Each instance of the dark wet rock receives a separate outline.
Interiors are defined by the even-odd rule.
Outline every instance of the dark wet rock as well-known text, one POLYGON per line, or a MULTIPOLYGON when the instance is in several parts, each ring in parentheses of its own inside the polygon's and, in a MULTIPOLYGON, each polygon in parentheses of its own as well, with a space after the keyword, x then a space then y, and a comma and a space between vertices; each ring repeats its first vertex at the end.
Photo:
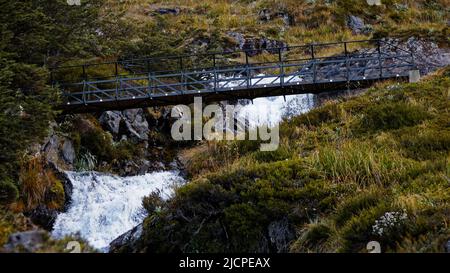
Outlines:
POLYGON ((127 232, 123 234, 111 242, 110 245, 109 252, 113 253, 122 252, 130 253, 134 252, 138 249, 137 245, 141 236, 143 232, 143 228, 142 223, 134 228, 127 232))
POLYGON ((268 227, 268 233, 270 242, 275 248, 278 253, 287 252, 290 243, 295 237, 295 232, 289 222, 287 218, 270 223, 268 227))
POLYGON ((40 230, 34 230, 30 231, 15 233, 9 236, 8 243, 4 245, 4 251, 9 253, 14 252, 34 252, 40 248, 46 240, 48 236, 47 232, 40 230))
POLYGON ((180 13, 180 9, 176 7, 177 8, 159 8, 155 10, 154 9, 154 13, 162 15, 170 14, 173 15, 178 15, 180 13))
POLYGON ((60 180, 63 186, 65 199, 64 206, 62 209, 63 212, 67 211, 70 205, 73 191, 73 186, 71 181, 65 172, 59 169, 58 167, 51 163, 48 163, 48 167, 52 169, 54 174, 56 175, 56 178, 60 180))
POLYGON ((56 220, 58 213, 56 210, 47 208, 46 206, 41 205, 29 212, 25 213, 25 216, 29 217, 33 224, 37 225, 48 231, 51 231, 56 220))
POLYGON ((132 160, 121 163, 115 168, 118 170, 118 174, 121 176, 130 176, 143 175, 150 172, 161 171, 162 171, 167 169, 165 165, 165 164, 158 160, 152 161, 145 159, 135 159, 137 160, 132 160))

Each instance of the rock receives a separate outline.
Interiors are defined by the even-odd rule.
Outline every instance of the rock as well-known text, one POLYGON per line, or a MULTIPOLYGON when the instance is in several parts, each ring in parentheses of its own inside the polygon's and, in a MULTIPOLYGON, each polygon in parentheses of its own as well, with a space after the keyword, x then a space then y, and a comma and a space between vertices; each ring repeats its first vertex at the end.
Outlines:
POLYGON ((123 115, 125 122, 126 127, 128 131, 127 134, 129 137, 138 141, 148 141, 149 126, 147 121, 144 116, 144 113, 142 109, 131 109, 123 111, 123 115))
POLYGON ((73 191, 73 187, 72 183, 69 178, 65 172, 60 170, 56 165, 50 162, 48 162, 48 167, 52 169, 57 178, 58 179, 62 182, 64 191, 65 199, 64 206, 62 210, 64 213, 69 208, 73 191))
POLYGON ((448 240, 445 246, 447 254, 448 253, 450 253, 450 240, 448 240))
POLYGON ((51 136, 48 140, 42 147, 42 151, 45 155, 47 161, 50 162, 57 164, 59 160, 59 154, 58 149, 59 151, 59 145, 60 141, 58 136, 56 135, 51 135, 51 136))
POLYGON ((50 209, 42 205, 40 205, 35 209, 30 212, 25 213, 26 216, 30 218, 30 219, 34 224, 39 226, 48 231, 51 231, 58 214, 57 210, 51 209, 50 209))
POLYGON ((118 173, 119 175, 124 177, 126 176, 130 176, 143 175, 150 172, 161 171, 165 170, 167 169, 164 163, 163 163, 158 160, 151 161, 144 159, 140 159, 142 160, 138 160, 134 161, 132 160, 121 163, 115 168, 119 170, 118 173))
POLYGON ((105 112, 100 116, 99 121, 103 128, 108 131, 112 134, 115 140, 120 140, 124 138, 124 137, 129 138, 137 142, 148 141, 149 125, 145 117, 144 113, 142 109, 128 109, 130 110, 118 111, 109 111, 105 112))
POLYGON ((154 12, 161 15, 170 14, 174 15, 178 15, 180 13, 180 9, 178 8, 159 8, 154 11, 154 12))
POLYGON ((259 12, 258 17, 259 15, 259 20, 263 22, 267 22, 276 18, 282 18, 284 23, 286 26, 290 26, 294 25, 294 18, 288 13, 283 11, 273 12, 268 9, 263 9, 259 12))
POLYGON ((267 52, 271 54, 278 54, 278 48, 282 48, 282 51, 288 51, 288 45, 281 41, 264 38, 246 38, 243 34, 235 32, 229 32, 228 34, 230 38, 234 39, 237 45, 237 49, 247 51, 249 56, 255 56, 264 52, 267 52))
POLYGON ((100 124, 108 131, 113 135, 117 135, 119 133, 119 129, 121 118, 122 120, 122 115, 120 111, 105 111, 107 112, 103 112, 99 119, 100 124))
POLYGON ((388 39, 384 41, 387 45, 383 47, 383 52, 405 54, 405 50, 413 53, 414 55, 415 63, 420 71, 421 75, 425 75, 439 68, 444 67, 450 64, 450 50, 446 48, 440 48, 436 43, 412 37, 405 42, 401 41, 397 39, 388 39))
POLYGON ((15 233, 9 236, 8 243, 4 245, 4 251, 9 253, 14 252, 34 252, 40 248, 46 240, 48 233, 42 230, 34 230, 30 231, 15 233))
POLYGON ((381 0, 367 0, 367 3, 371 6, 380 6, 381 4, 381 0))
POLYGON ((111 242, 109 246, 110 246, 109 251, 110 253, 125 252, 129 253, 130 252, 134 252, 137 248, 138 250, 137 244, 143 232, 143 228, 142 223, 134 228, 127 232, 123 234, 111 242))
POLYGON ((394 6, 396 10, 401 11, 403 12, 408 10, 409 9, 408 4, 395 3, 394 6))
POLYGON ((351 15, 350 15, 347 23, 349 28, 352 30, 353 34, 361 34, 365 30, 366 26, 363 19, 359 17, 351 15))
POLYGON ((276 249, 277 253, 287 252, 290 243, 295 237, 295 233, 289 222, 287 218, 283 218, 282 220, 270 223, 268 227, 268 231, 270 242, 276 249))
POLYGON ((270 10, 266 9, 264 9, 259 12, 259 20, 264 21, 270 21, 271 19, 271 14, 270 10))
POLYGON ((76 155, 73 143, 70 139, 53 133, 48 138, 41 147, 39 152, 34 154, 38 155, 40 154, 44 155, 46 162, 55 165, 57 169, 68 170, 73 170, 73 164, 76 158, 76 155))
POLYGON ((69 164, 73 164, 76 156, 75 149, 74 149, 72 141, 66 139, 63 144, 62 149, 62 156, 65 161, 69 164))

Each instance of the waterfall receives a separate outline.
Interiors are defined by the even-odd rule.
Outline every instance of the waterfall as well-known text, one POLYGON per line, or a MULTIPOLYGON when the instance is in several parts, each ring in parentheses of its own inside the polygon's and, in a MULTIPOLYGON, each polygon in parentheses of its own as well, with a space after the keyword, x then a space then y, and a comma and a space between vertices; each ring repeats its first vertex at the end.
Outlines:
POLYGON ((145 211, 142 206, 142 198, 153 192, 158 192, 163 199, 167 199, 174 193, 174 188, 185 182, 174 170, 170 172, 155 172, 140 176, 128 177, 121 177, 94 172, 86 172, 80 173, 66 172, 73 185, 72 201, 67 212, 58 215, 51 235, 56 238, 62 238, 68 235, 77 235, 86 240, 92 246, 102 251, 107 251, 110 242, 142 222, 146 215, 145 211))

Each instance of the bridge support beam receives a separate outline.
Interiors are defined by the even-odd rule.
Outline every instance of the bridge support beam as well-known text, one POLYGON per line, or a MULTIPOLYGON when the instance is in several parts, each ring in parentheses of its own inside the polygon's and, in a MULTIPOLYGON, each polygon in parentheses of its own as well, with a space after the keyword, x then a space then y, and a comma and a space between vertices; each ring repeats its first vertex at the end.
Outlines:
POLYGON ((420 71, 418 70, 410 70, 409 73, 409 82, 411 83, 415 83, 420 81, 420 76, 421 78, 420 71))

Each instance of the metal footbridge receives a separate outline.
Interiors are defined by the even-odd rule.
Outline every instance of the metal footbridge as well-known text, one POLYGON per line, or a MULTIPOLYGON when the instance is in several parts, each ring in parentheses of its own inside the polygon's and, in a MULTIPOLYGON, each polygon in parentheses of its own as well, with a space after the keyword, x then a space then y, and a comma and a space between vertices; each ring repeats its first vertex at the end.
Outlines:
POLYGON ((61 90, 62 103, 56 107, 66 112, 76 113, 183 104, 191 104, 194 97, 201 96, 205 102, 298 94, 327 92, 368 87, 376 82, 390 79, 403 80, 408 79, 410 71, 416 68, 413 53, 381 40, 365 40, 295 46, 265 49, 255 49, 153 58, 138 58, 51 68, 52 83, 61 90))

